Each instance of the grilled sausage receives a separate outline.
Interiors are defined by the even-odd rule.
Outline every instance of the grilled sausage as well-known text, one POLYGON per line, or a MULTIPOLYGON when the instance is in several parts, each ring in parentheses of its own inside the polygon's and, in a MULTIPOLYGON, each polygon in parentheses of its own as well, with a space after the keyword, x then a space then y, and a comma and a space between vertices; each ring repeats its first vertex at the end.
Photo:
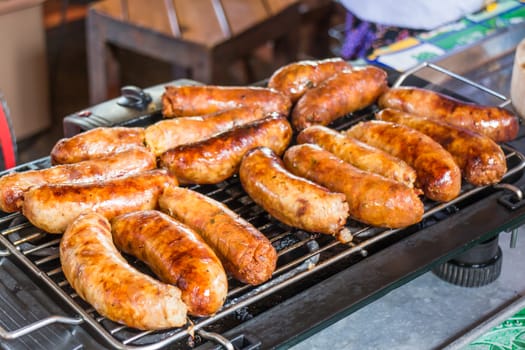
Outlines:
POLYGON ((235 128, 200 142, 179 146, 169 150, 160 156, 160 166, 167 168, 175 175, 181 183, 214 184, 225 180, 235 174, 238 170, 242 156, 250 149, 261 146, 268 147, 278 154, 282 154, 290 142, 292 135, 292 130, 286 118, 280 117, 271 117, 235 128))
POLYGON ((157 205, 158 196, 165 186, 177 186, 177 180, 163 170, 157 169, 139 174, 91 183, 79 184, 48 184, 30 188, 24 195, 24 202, 22 208, 22 212, 33 225, 51 233, 62 233, 66 228, 79 214, 88 210, 94 210, 109 219, 128 212, 140 210, 154 209, 157 205))
POLYGON ((163 283, 134 269, 120 254, 114 245, 112 240, 110 224, 104 216, 93 212, 87 212, 79 216, 68 227, 60 241, 60 258, 62 269, 66 278, 81 298, 89 303, 103 316, 127 326, 144 330, 156 330, 182 326, 186 323, 187 308, 181 299, 181 292, 177 287, 163 283))
POLYGON ((461 187, 461 172, 450 153, 445 150, 441 145, 423 133, 403 125, 378 120, 359 123, 347 130, 347 134, 402 159, 415 169, 417 176, 416 185, 421 188, 426 196, 434 201, 446 202, 451 200, 459 194, 461 187))
POLYGON ((33 186, 56 183, 85 183, 118 177, 156 168, 156 160, 155 156, 144 148, 134 148, 118 154, 106 156, 98 159, 88 160, 72 164, 57 165, 49 168, 8 174, 0 178, 0 209, 6 212, 14 212, 20 210, 22 205, 24 192, 33 186))
POLYGON ((58 141, 51 150, 51 158, 52 164, 60 164, 73 163, 85 160, 92 159, 121 152, 131 148, 144 147, 144 129, 137 127, 99 127, 78 134, 69 138, 65 138, 58 141))
POLYGON ((457 100, 449 96, 426 89, 411 87, 399 87, 390 89, 379 98, 378 103, 381 108, 392 108, 402 110, 406 112, 434 119, 442 120, 454 125, 460 126, 482 134, 491 138, 496 142, 504 142, 512 140, 516 138, 519 130, 519 123, 517 117, 505 109, 498 107, 482 106, 457 100))
POLYGON ((268 82, 268 87, 279 91, 290 98, 291 102, 294 103, 309 89, 316 87, 318 84, 345 69, 351 69, 351 65, 339 57, 320 60, 307 60, 295 62, 284 66, 275 71, 270 78, 268 82))
POLYGON ((378 119, 402 124, 417 130, 429 136, 440 144, 451 154, 461 170, 464 178, 473 185, 479 186, 491 184, 499 182, 507 170, 506 160, 504 152, 498 144, 488 137, 471 131, 467 129, 458 127, 439 120, 434 120, 409 114, 404 112, 392 109, 385 109, 375 114, 378 119))
POLYGON ((270 149, 262 147, 251 150, 244 156, 240 166, 239 175, 242 186, 250 197, 274 217, 287 225, 308 231, 336 235, 343 229, 348 217, 348 206, 344 194, 332 192, 325 188, 310 181, 292 174, 284 166, 281 159, 270 149))
POLYGON ((196 316, 209 316, 215 313, 224 303, 228 289, 227 277, 221 263, 216 255, 197 233, 185 225, 167 215, 155 210, 131 212, 111 219, 113 240, 117 248, 126 253, 134 256, 146 263, 157 276, 164 282, 175 285, 181 290, 183 302, 187 305, 189 314, 196 316))
POLYGON ((162 97, 162 115, 167 118, 187 116, 199 116, 244 106, 257 106, 263 109, 264 113, 271 113, 276 112, 283 115, 288 115, 291 107, 291 102, 288 97, 275 90, 261 87, 245 87, 201 85, 198 86, 192 85, 186 86, 167 86, 162 97))
POLYGON ((371 104, 384 92, 387 87, 387 75, 385 71, 379 68, 372 66, 358 68, 354 68, 350 70, 344 70, 336 75, 324 81, 315 88, 308 90, 304 94, 297 102, 292 112, 292 124, 295 129, 299 131, 311 125, 327 125, 338 118, 355 111, 365 108, 371 104))
POLYGON ((360 169, 381 175, 403 183, 412 188, 416 179, 416 174, 415 170, 402 160, 393 156, 388 153, 334 130, 324 126, 318 125, 306 128, 297 135, 297 143, 313 143, 330 152, 345 161, 360 169))
POLYGON ((169 187, 164 190, 159 199, 159 205, 161 209, 199 233, 217 254, 227 272, 240 281, 253 285, 261 284, 270 278, 276 267, 277 254, 269 239, 248 222, 231 210, 225 205, 209 197, 189 189, 177 187, 169 187))
POLYGON ((331 153, 315 145, 309 144, 291 146, 285 153, 284 158, 285 166, 292 172, 299 176, 307 178, 328 188, 333 191, 344 193, 347 199, 350 216, 357 220, 370 225, 392 228, 398 228, 415 224, 421 220, 424 210, 423 204, 414 190, 398 182, 373 173, 363 171, 342 160, 331 153))
POLYGON ((229 110, 217 112, 206 116, 184 117, 162 120, 145 128, 145 142, 148 148, 158 156, 170 149, 180 145, 201 141, 221 132, 270 116, 258 107, 241 107, 229 110))

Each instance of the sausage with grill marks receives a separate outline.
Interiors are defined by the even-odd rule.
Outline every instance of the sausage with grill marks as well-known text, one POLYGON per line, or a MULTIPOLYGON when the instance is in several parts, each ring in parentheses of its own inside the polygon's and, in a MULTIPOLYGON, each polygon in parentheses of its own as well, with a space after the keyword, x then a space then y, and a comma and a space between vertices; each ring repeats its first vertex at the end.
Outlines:
POLYGON ((346 131, 347 134, 402 159, 414 168, 417 174, 416 185, 421 188, 426 196, 434 201, 447 202, 457 197, 461 189, 461 173, 451 154, 438 143, 428 136, 421 132, 403 125, 384 121, 375 120, 366 122, 361 122, 346 131))
POLYGON ((259 121, 238 127, 199 142, 179 146, 167 151, 160 156, 160 165, 166 168, 176 176, 180 183, 207 184, 215 184, 225 180, 235 174, 238 170, 243 155, 252 148, 263 146, 268 147, 278 154, 282 154, 290 142, 292 135, 292 128, 285 117, 270 117, 259 121))
POLYGON ((327 125, 339 118, 347 114, 364 108, 372 104, 387 89, 387 73, 382 69, 372 66, 344 70, 332 77, 324 81, 316 87, 305 92, 303 96, 299 99, 293 109, 291 117, 292 124, 296 130, 300 131, 308 126, 317 125, 327 125))
POLYGON ((162 113, 164 117, 168 118, 188 116, 199 116, 240 107, 245 106, 257 106, 263 109, 264 113, 276 113, 284 115, 288 115, 291 107, 291 102, 289 98, 277 91, 272 89, 260 87, 248 87, 205 85, 185 85, 183 86, 166 86, 165 91, 162 96, 162 113))
POLYGON ((316 87, 318 84, 345 69, 350 69, 353 67, 341 58, 331 58, 320 60, 306 60, 291 63, 280 68, 273 73, 268 82, 268 87, 279 91, 290 98, 291 102, 294 103, 309 89, 316 87))
POLYGON ((200 193, 186 188, 176 187, 167 187, 159 198, 159 205, 162 210, 196 231, 208 243, 218 256, 227 272, 240 281, 253 285, 258 285, 270 279, 276 267, 277 253, 268 238, 252 225, 222 203, 200 193))
POLYGON ((187 144, 204 140, 214 135, 242 125, 262 119, 277 113, 266 113, 261 107, 240 107, 229 110, 221 111, 204 116, 184 117, 162 120, 145 128, 145 142, 147 147, 158 156, 170 149, 180 145, 187 144))
POLYGON ((332 192, 326 188, 291 173, 285 168, 281 159, 268 148, 261 147, 251 150, 244 156, 240 166, 239 175, 242 186, 251 198, 260 205, 274 217, 287 225, 308 231, 334 235, 338 234, 344 229, 348 216, 348 206, 344 194, 332 192))
POLYGON ((403 183, 412 188, 416 179, 416 174, 415 170, 402 160, 393 156, 386 152, 362 142, 342 133, 324 126, 317 125, 306 128, 297 135, 297 143, 311 143, 316 144, 337 156, 338 157, 360 169, 381 175, 403 183))
POLYGON ((489 137, 496 142, 504 142, 512 140, 516 138, 519 130, 519 125, 518 118, 504 108, 488 106, 483 106, 471 103, 463 102, 446 95, 426 89, 411 87, 398 87, 390 89, 379 98, 378 103, 381 108, 392 108, 402 110, 409 113, 444 121, 457 126, 463 127, 482 134, 489 137))
POLYGON ((186 325, 187 308, 181 299, 181 292, 177 287, 163 283, 134 269, 122 256, 113 243, 110 222, 103 216, 93 212, 88 212, 80 215, 70 224, 61 239, 59 248, 61 264, 65 277, 81 298, 91 304, 97 312, 111 320, 142 330, 158 330, 186 325))
POLYGON ((77 163, 57 165, 46 169, 32 170, 8 174, 0 178, 0 209, 6 212, 14 212, 20 210, 23 202, 24 192, 33 186, 46 184, 67 183, 84 183, 114 178, 156 168, 156 159, 154 155, 144 148, 135 148, 113 155, 101 157, 103 158, 81 161, 77 163))
POLYGON ((306 178, 328 188, 333 191, 345 194, 348 202, 350 216, 357 220, 370 225, 392 228, 398 228, 415 224, 421 220, 424 210, 423 204, 414 190, 403 184, 376 174, 363 171, 355 167, 316 145, 308 144, 301 144, 290 147, 284 154, 285 167, 295 174, 306 178))
POLYGON ((178 185, 177 179, 169 174, 164 170, 156 169, 142 173, 119 178, 99 181, 93 183, 73 184, 49 184, 33 187, 25 192, 22 212, 33 225, 51 233, 62 233, 66 228, 77 216, 83 212, 92 210, 97 212, 109 219, 128 212, 140 210, 156 209, 158 198, 161 192, 165 187, 178 185))
POLYGON ((51 151, 51 160, 53 164, 59 164, 74 163, 85 160, 98 158, 105 156, 115 154, 133 148, 140 147, 144 147, 144 129, 139 127, 98 127, 81 133, 68 138, 61 139, 55 144, 51 151))
POLYGON ((488 137, 438 120, 434 120, 418 116, 392 109, 385 109, 375 114, 378 119, 403 124, 419 131, 429 136, 440 144, 453 156, 455 161, 460 168, 465 179, 472 184, 478 186, 487 185, 499 182, 507 170, 506 160, 504 152, 498 144, 488 137))
POLYGON ((226 274, 219 259, 213 251, 195 231, 164 213, 154 210, 131 212, 115 217, 111 221, 113 240, 118 249, 134 256, 145 262, 158 277, 164 282, 176 285, 181 290, 183 302, 187 305, 189 314, 196 316, 209 316, 218 311, 225 301, 228 289, 226 274))

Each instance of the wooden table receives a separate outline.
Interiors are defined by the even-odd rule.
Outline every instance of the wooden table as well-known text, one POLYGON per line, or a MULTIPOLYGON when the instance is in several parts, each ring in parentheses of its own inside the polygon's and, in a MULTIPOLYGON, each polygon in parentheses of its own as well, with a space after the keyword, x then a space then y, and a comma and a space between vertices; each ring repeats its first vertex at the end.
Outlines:
POLYGON ((87 49, 90 103, 95 104, 109 99, 108 88, 110 84, 119 86, 119 63, 111 52, 114 47, 127 49, 181 67, 189 73, 187 77, 204 83, 219 84, 226 82, 225 69, 238 59, 246 59, 254 49, 270 41, 275 41, 287 57, 287 61, 293 61, 297 58, 298 38, 298 30, 300 22, 299 2, 295 0, 144 0, 104 0, 90 6, 87 18, 87 49))

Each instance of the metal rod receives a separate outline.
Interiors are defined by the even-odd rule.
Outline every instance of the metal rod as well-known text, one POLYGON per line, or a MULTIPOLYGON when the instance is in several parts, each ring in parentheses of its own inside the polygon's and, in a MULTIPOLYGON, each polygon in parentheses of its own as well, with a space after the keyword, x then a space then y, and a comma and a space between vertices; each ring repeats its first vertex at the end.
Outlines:
POLYGON ((182 36, 175 7, 173 1, 174 0, 164 0, 164 2, 166 9, 171 32, 172 32, 173 36, 178 38, 182 36))
POLYGON ((229 22, 225 13, 223 5, 221 0, 211 0, 213 8, 217 18, 220 27, 222 32, 226 37, 227 38, 231 38, 232 35, 231 26, 229 22))
POLYGON ((498 98, 504 101, 500 106, 504 105, 508 105, 511 101, 507 97, 495 91, 477 83, 460 75, 448 70, 444 68, 429 62, 422 62, 422 63, 408 70, 399 76, 397 80, 394 82, 393 87, 399 87, 406 79, 406 78, 425 68, 430 68, 442 73, 462 82, 472 86, 480 90, 498 98))

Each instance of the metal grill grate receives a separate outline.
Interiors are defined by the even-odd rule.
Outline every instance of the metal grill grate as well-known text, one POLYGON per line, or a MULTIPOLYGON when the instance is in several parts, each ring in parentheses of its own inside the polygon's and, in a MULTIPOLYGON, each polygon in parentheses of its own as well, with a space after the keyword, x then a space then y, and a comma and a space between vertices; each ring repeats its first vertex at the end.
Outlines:
MULTIPOLYGON (((271 240, 279 255, 277 268, 270 281, 255 287, 230 279, 228 297, 222 309, 211 317, 190 319, 189 326, 163 331, 139 331, 113 322, 101 316, 77 295, 66 280, 61 269, 58 251, 60 236, 48 234, 34 227, 20 214, 8 214, 0 212, 0 242, 4 248, 0 253, 0 257, 14 259, 46 286, 53 298, 69 307, 71 313, 69 317, 53 315, 20 329, 9 332, 0 327, 0 337, 7 339, 16 338, 53 323, 81 324, 97 338, 117 349, 159 349, 169 344, 178 343, 177 348, 185 348, 197 345, 201 340, 198 334, 207 339, 210 333, 219 334, 279 303, 286 295, 296 293, 307 287, 316 276, 336 267, 341 270, 377 252, 394 241, 418 231, 452 215, 461 214, 461 209, 478 199, 496 191, 498 186, 512 189, 512 185, 480 187, 464 184, 460 196, 448 203, 425 202, 425 214, 422 222, 409 228, 392 230, 366 226, 350 219, 347 225, 354 237, 352 242, 344 244, 329 236, 308 233, 288 227, 272 218, 246 195, 237 177, 216 185, 191 186, 193 190, 203 193, 225 204, 255 226, 271 240)), ((502 182, 509 182, 525 168, 525 156, 507 145, 502 145, 506 155, 508 170, 502 182)), ((356 115, 340 119, 334 127, 338 129, 346 129, 360 120, 371 118, 373 107, 356 115)), ((23 171, 51 167, 50 159, 46 157, 17 167, 9 171, 23 171)), ((133 266, 149 273, 143 264, 136 260, 128 257, 133 266)), ((411 71, 396 83, 401 83, 411 71)), ((153 115, 150 121, 159 116, 153 115)))
MULTIPOLYGON (((139 331, 117 324, 101 316, 89 305, 80 299, 65 279, 60 265, 58 249, 60 236, 48 234, 34 227, 20 214, 3 214, 0 218, 0 241, 7 249, 0 251, 0 256, 11 256, 17 259, 40 278, 52 291, 79 315, 67 319, 68 323, 87 323, 97 335, 116 348, 137 347, 145 349, 158 349, 169 343, 180 341, 187 342, 188 336, 202 329, 211 329, 222 333, 230 323, 253 317, 250 307, 286 288, 305 280, 309 276, 325 268, 342 262, 352 258, 354 262, 364 258, 369 254, 369 249, 398 235, 406 235, 461 210, 461 206, 477 193, 492 189, 485 187, 475 187, 465 184, 459 197, 448 203, 425 202, 424 221, 411 229, 391 230, 365 226, 350 220, 348 225, 355 239, 347 244, 343 244, 331 237, 308 233, 287 227, 273 219, 246 195, 236 177, 217 185, 196 186, 190 187, 224 203, 253 224, 271 240, 279 255, 278 266, 271 280, 259 286, 254 287, 231 280, 227 299, 221 310, 211 317, 191 319, 191 326, 161 332, 139 331)), ((525 167, 525 156, 513 149, 504 145, 509 170, 504 178, 508 179, 525 167)), ((43 168, 50 165, 48 157, 17 167, 16 171, 43 168)), ((131 260, 139 269, 143 269, 139 262, 131 260)))

